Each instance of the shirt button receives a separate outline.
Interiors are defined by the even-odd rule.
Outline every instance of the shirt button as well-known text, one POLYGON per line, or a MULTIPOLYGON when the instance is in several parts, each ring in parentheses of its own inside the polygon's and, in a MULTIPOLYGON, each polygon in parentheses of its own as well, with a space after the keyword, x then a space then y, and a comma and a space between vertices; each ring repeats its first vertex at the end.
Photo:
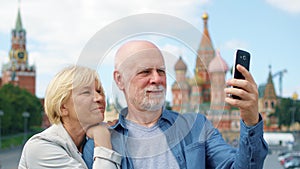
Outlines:
POLYGON ((254 131, 250 131, 249 134, 250 138, 251 137, 256 133, 254 131))

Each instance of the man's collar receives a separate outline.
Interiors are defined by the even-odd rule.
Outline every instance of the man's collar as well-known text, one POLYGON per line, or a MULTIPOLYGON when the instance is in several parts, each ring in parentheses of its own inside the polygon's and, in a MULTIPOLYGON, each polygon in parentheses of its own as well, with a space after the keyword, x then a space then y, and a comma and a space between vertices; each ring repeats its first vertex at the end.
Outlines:
POLYGON ((171 125, 176 121, 178 114, 173 112, 173 111, 165 109, 165 108, 164 106, 162 115, 160 119, 161 121, 161 119, 164 120, 168 121, 171 125))
POLYGON ((128 108, 126 108, 128 107, 124 108, 120 111, 119 116, 118 122, 114 125, 110 127, 113 129, 115 129, 119 127, 119 126, 123 128, 126 128, 125 117, 127 116, 128 112, 128 108))
MULTIPOLYGON (((161 117, 160 118, 158 121, 158 123, 160 123, 164 121, 166 121, 170 123, 171 125, 176 121, 178 114, 164 108, 163 108, 161 117)), ((113 126, 110 128, 115 129, 119 127, 119 126, 126 129, 127 128, 126 125, 125 119, 128 113, 128 109, 127 107, 123 109, 122 109, 119 115, 119 119, 117 123, 113 126)))

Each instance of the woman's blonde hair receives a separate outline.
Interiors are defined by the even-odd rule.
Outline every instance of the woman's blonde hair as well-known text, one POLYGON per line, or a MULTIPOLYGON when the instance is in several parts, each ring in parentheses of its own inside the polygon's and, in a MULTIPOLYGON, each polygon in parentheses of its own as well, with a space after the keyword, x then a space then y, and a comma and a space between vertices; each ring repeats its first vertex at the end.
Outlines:
POLYGON ((56 124, 61 123, 61 107, 70 97, 73 89, 86 86, 96 82, 97 88, 104 96, 104 92, 100 80, 98 73, 94 70, 87 67, 80 66, 76 65, 72 65, 63 69, 58 73, 56 75, 49 84, 46 91, 45 98, 44 106, 45 112, 50 122, 56 124))

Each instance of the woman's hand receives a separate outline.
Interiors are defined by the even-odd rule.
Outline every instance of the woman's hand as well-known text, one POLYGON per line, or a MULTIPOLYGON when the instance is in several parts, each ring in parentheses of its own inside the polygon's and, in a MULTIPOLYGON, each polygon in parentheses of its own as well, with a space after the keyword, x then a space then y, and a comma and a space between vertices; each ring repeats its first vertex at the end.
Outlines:
POLYGON ((109 130, 108 129, 108 125, 105 123, 101 123, 101 124, 93 126, 87 129, 86 135, 90 138, 94 139, 95 147, 100 146, 106 147, 107 148, 112 149, 111 140, 111 135, 109 130))

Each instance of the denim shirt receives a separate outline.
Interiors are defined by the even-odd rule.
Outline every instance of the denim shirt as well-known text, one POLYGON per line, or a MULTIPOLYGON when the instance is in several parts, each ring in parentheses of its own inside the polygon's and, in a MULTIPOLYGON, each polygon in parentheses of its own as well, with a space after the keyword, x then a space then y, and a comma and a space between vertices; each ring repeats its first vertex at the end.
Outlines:
MULTIPOLYGON (((251 127, 246 126, 242 120, 240 121, 241 125, 240 134, 240 140, 238 148, 234 148, 225 142, 218 130, 214 128, 210 121, 203 115, 199 113, 189 113, 181 114, 168 110, 164 110, 158 122, 159 127, 165 134, 169 147, 171 150, 181 169, 205 169, 210 168, 227 169, 232 168, 239 169, 258 169, 263 168, 263 164, 268 151, 268 146, 263 138, 263 121, 261 117, 259 123, 251 127)), ((113 149, 122 155, 121 167, 125 169, 134 169, 131 157, 128 153, 128 151, 131 147, 127 147, 128 135, 128 131, 125 124, 125 118, 127 113, 127 109, 123 109, 119 117, 118 123, 112 127, 112 141, 113 149)), ((88 140, 83 151, 83 157, 88 167, 91 169, 93 161, 93 149, 94 145, 93 140, 88 140)))

